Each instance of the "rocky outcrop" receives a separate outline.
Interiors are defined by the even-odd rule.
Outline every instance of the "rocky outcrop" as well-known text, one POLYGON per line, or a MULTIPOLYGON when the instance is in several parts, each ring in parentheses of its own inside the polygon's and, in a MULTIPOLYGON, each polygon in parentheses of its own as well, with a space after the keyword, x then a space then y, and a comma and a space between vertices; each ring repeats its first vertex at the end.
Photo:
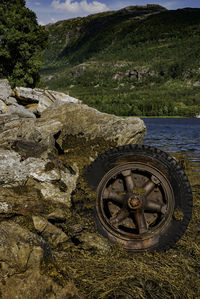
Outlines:
POLYGON ((49 276, 46 266, 53 259, 56 264, 55 256, 74 246, 74 242, 78 242, 83 250, 95 250, 101 252, 109 252, 109 244, 92 231, 87 233, 87 225, 80 222, 79 214, 71 216, 74 206, 73 198, 76 194, 83 203, 89 198, 95 200, 94 195, 89 190, 82 177, 82 169, 92 162, 99 154, 112 147, 129 143, 137 143, 141 142, 145 133, 144 122, 137 118, 122 118, 100 112, 83 104, 78 100, 62 93, 38 89, 22 88, 11 89, 7 80, 0 80, 0 241, 0 265, 1 269, 0 280, 0 297, 5 298, 70 298, 82 298, 73 282, 69 279, 63 283, 59 284, 49 276))
POLYGON ((134 69, 132 70, 128 70, 125 72, 118 72, 113 75, 112 79, 116 81, 122 81, 124 79, 129 79, 131 81, 139 81, 147 77, 157 77, 162 74, 159 73, 154 71, 150 71, 149 69, 134 69))

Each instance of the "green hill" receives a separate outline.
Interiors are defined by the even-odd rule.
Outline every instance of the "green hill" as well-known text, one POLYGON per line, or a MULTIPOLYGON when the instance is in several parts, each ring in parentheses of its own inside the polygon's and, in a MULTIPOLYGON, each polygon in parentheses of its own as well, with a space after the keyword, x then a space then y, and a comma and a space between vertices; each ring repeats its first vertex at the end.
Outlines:
POLYGON ((171 11, 157 5, 149 5, 145 6, 134 6, 125 8, 121 10, 91 15, 87 17, 62 21, 47 25, 46 29, 49 33, 49 45, 45 52, 45 63, 41 72, 45 86, 49 88, 66 92, 73 96, 77 97, 87 104, 103 111, 120 115, 173 116, 192 116, 200 112, 200 9, 193 9, 189 8, 171 11))

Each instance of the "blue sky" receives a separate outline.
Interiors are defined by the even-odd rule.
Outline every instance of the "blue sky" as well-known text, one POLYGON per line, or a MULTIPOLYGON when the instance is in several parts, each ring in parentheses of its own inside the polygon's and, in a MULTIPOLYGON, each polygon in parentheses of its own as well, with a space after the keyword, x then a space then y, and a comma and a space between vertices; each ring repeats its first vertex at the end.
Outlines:
POLYGON ((200 8, 200 0, 146 0, 109 0, 26 0, 26 6, 35 12, 38 18, 38 22, 43 25, 49 23, 53 23, 59 20, 63 20, 71 18, 86 16, 90 14, 106 11, 113 10, 117 10, 127 6, 136 5, 155 4, 159 4, 169 9, 175 9, 187 7, 193 7, 200 8))

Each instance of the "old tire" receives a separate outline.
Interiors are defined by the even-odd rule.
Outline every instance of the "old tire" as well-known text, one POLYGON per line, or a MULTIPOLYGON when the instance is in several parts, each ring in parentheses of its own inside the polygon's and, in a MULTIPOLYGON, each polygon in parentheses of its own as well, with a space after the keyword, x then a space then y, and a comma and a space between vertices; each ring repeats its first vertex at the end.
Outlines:
POLYGON ((99 156, 90 166, 87 173, 87 179, 90 186, 95 189, 97 193, 96 206, 96 220, 99 232, 110 240, 122 244, 127 251, 165 250, 169 248, 178 241, 185 231, 191 218, 192 212, 192 194, 190 184, 184 171, 180 165, 169 155, 162 151, 152 147, 140 145, 127 145, 121 147, 115 148, 99 156))

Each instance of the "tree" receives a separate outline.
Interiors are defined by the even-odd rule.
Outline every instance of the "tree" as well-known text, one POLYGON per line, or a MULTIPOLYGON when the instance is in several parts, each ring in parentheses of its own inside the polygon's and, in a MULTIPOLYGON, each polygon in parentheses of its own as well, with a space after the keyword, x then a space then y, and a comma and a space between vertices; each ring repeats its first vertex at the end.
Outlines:
POLYGON ((25 7, 25 0, 1 0, 0 5, 0 77, 4 77, 8 78, 13 88, 15 85, 21 86, 36 87, 40 80, 39 70, 42 65, 42 53, 47 45, 48 34, 42 26, 38 25, 35 13, 25 7))

